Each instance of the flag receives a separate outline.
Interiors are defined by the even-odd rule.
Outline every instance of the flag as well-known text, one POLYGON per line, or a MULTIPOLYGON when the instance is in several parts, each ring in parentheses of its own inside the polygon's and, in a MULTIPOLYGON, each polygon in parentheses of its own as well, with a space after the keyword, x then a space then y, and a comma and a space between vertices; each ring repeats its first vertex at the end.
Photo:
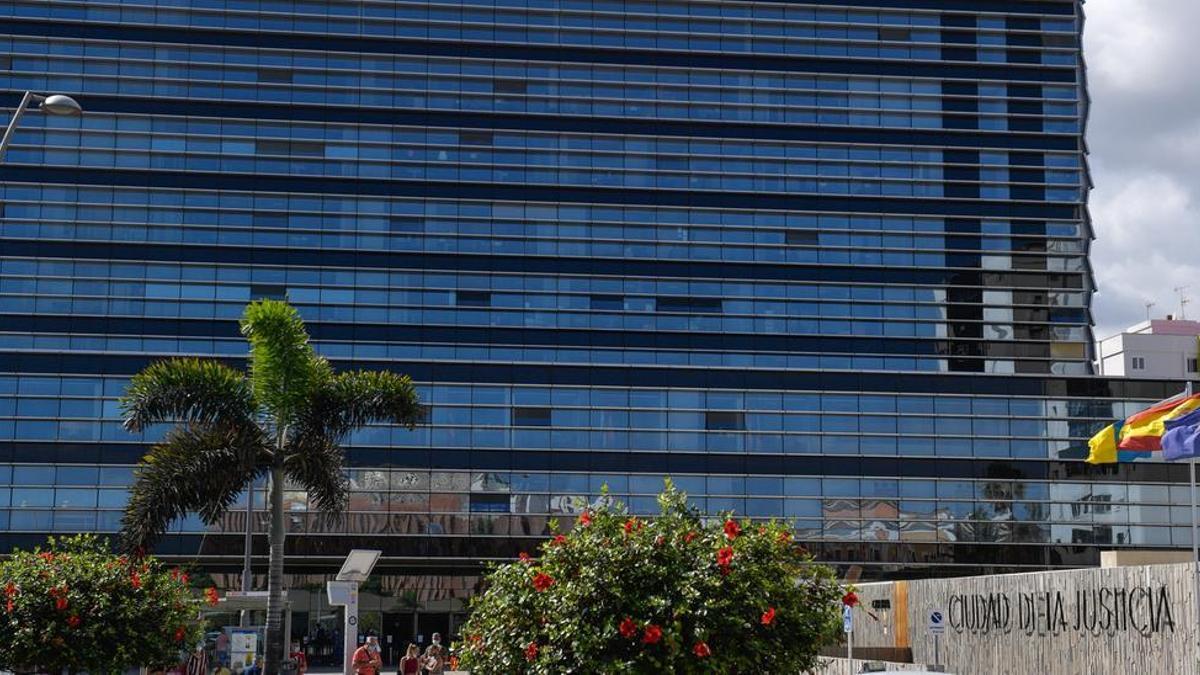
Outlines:
POLYGON ((1161 438, 1165 430, 1164 425, 1166 421, 1176 419, 1200 408, 1200 394, 1188 396, 1178 395, 1155 404, 1149 408, 1128 417, 1124 422, 1117 445, 1118 449, 1127 451, 1150 452, 1162 450, 1161 438))
POLYGON ((1118 451, 1117 442, 1123 422, 1117 421, 1108 425, 1094 435, 1089 441, 1089 454, 1086 462, 1093 464, 1106 464, 1118 462, 1118 451))
POLYGON ((1161 441, 1164 459, 1171 460, 1188 459, 1200 457, 1200 409, 1176 419, 1166 421, 1164 425, 1166 429, 1161 441))

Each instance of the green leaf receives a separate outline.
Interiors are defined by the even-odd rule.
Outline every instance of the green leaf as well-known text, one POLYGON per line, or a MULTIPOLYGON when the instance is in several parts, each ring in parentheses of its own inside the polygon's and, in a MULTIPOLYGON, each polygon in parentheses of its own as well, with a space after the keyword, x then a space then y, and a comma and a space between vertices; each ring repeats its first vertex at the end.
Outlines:
POLYGON ((187 358, 161 361, 152 364, 133 377, 120 403, 125 427, 131 431, 140 431, 150 424, 168 421, 182 421, 207 424, 219 420, 228 425, 251 425, 255 407, 252 392, 244 375, 216 361, 187 358))
POLYGON ((241 323, 241 331, 250 343, 250 378, 255 400, 261 408, 268 412, 278 430, 293 424, 297 411, 332 377, 328 362, 313 352, 305 326, 297 311, 285 302, 274 300, 261 300, 247 305, 241 323))
POLYGON ((207 522, 213 522, 232 505, 241 491, 262 471, 270 449, 266 438, 258 427, 229 427, 215 425, 183 425, 170 431, 164 441, 152 448, 136 468, 136 477, 122 523, 122 539, 127 551, 152 544, 173 520, 195 510, 207 522))

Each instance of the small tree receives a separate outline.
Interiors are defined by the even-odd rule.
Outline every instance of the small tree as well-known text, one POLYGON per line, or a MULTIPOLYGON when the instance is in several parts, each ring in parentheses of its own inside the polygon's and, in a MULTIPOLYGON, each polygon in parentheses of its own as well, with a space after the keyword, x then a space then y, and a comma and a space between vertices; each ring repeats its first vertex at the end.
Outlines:
POLYGON ((424 414, 409 377, 385 371, 348 371, 335 373, 326 359, 315 354, 299 312, 285 302, 264 299, 247 305, 240 326, 249 343, 249 370, 245 375, 215 360, 181 358, 155 362, 134 376, 121 402, 126 428, 137 433, 156 423, 176 423, 163 440, 154 446, 140 462, 122 524, 123 543, 129 550, 151 546, 173 520, 195 510, 206 523, 214 523, 256 479, 265 474, 270 476, 268 590, 264 673, 278 675, 285 655, 284 614, 285 480, 306 491, 311 503, 326 516, 341 513, 349 497, 342 445, 353 432, 377 421, 413 426, 424 414))
POLYGON ((50 540, 46 550, 16 551, 0 565, 0 671, 57 673, 68 672, 114 673, 133 667, 166 665, 177 662, 181 650, 194 646, 203 637, 198 615, 199 601, 190 594, 186 573, 167 569, 153 558, 118 557, 92 536, 79 535, 62 541, 50 540))
POLYGON ((796 673, 814 668, 819 648, 838 640, 840 589, 831 568, 818 564, 792 541, 790 528, 775 522, 759 525, 727 517, 706 521, 669 482, 659 500, 661 515, 649 521, 629 516, 623 506, 607 500, 579 515, 572 530, 545 543, 539 560, 523 554, 518 562, 493 566, 488 576, 488 589, 473 600, 471 613, 463 628, 463 668, 480 675, 519 673, 796 673))

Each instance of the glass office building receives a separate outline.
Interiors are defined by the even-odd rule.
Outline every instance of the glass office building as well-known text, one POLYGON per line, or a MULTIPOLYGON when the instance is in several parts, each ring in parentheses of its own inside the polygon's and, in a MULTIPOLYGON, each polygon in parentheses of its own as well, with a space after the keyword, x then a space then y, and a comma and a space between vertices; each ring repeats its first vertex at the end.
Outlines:
MULTIPOLYGON (((1085 467, 1086 439, 1102 424, 1181 388, 1178 383, 1103 380, 1091 376, 1090 270, 1081 2, 1070 0, 826 0, 822 3, 685 0, 353 0, 13 0, 0 5, 0 83, 13 106, 25 90, 75 94, 87 111, 80 119, 27 114, 0 171, 0 549, 37 542, 50 532, 116 532, 136 461, 162 430, 135 437, 120 429, 116 400, 131 375, 154 359, 181 354, 238 358, 246 352, 235 323, 248 299, 287 296, 309 321, 318 349, 340 367, 388 368, 413 374, 431 411, 419 429, 373 428, 353 438, 351 511, 336 525, 320 524, 300 491, 288 492, 292 588, 320 582, 351 546, 384 549, 377 606, 384 625, 418 606, 445 623, 477 585, 481 562, 530 549, 606 485, 636 512, 649 512, 667 474, 703 509, 790 520, 818 557, 870 577, 1006 571, 1097 564, 1100 548, 1188 546, 1177 467, 1142 463, 1104 470, 1085 467)), ((214 526, 180 521, 159 548, 235 586, 246 515, 235 511, 214 526)), ((293 591, 293 601, 316 622, 321 594, 293 591)))

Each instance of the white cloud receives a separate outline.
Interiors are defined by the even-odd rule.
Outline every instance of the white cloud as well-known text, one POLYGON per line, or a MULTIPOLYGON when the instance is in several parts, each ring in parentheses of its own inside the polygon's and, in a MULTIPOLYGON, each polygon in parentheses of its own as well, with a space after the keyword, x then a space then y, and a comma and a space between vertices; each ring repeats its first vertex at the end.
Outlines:
POLYGON ((1154 315, 1178 313, 1179 303, 1173 287, 1190 285, 1192 317, 1200 317, 1200 186, 1195 179, 1200 167, 1200 89, 1195 86, 1190 70, 1200 54, 1192 28, 1200 22, 1200 3, 1195 0, 1094 0, 1086 4, 1085 48, 1092 104, 1088 135, 1095 189, 1090 199, 1096 237, 1091 258, 1099 289, 1093 304, 1098 336, 1104 336, 1145 318, 1144 302, 1155 302, 1154 315))
POLYGON ((1181 46, 1179 40, 1183 34, 1169 30, 1169 24, 1180 19, 1177 13, 1163 10, 1165 5, 1180 4, 1171 0, 1108 0, 1086 5, 1088 42, 1087 60, 1092 74, 1126 90, 1150 91, 1162 87, 1165 83, 1159 78, 1146 76, 1150 73, 1159 73, 1176 67, 1171 58, 1181 46))

